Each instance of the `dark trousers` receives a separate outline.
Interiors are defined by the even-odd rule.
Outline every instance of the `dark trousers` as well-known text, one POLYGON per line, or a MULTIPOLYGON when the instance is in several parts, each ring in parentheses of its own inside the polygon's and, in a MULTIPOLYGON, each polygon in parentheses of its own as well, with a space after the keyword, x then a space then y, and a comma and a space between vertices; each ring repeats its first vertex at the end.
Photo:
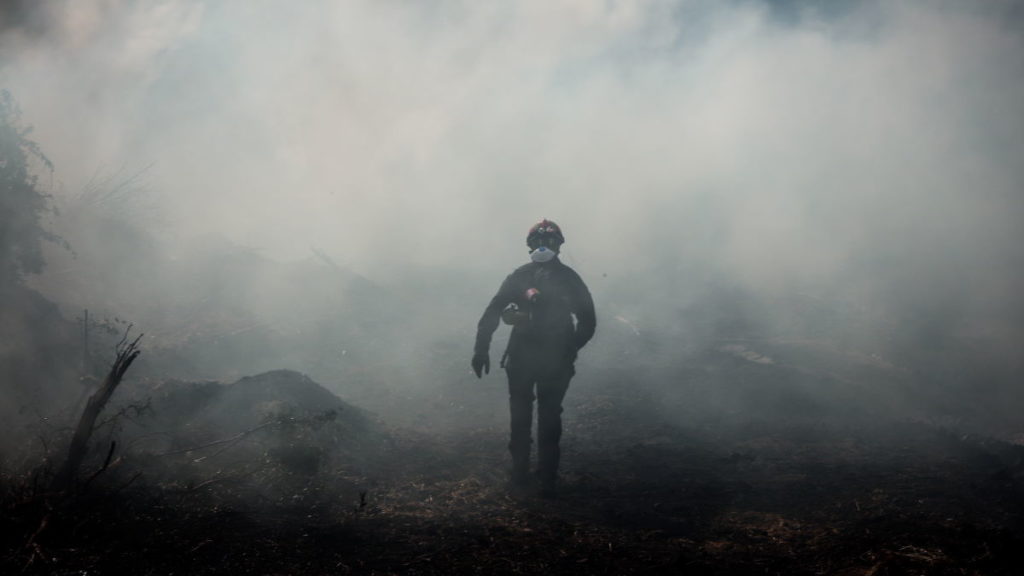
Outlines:
POLYGON ((538 474, 543 481, 552 481, 556 478, 560 456, 559 444, 562 431, 562 402, 575 371, 571 362, 547 369, 542 369, 528 361, 518 361, 510 364, 507 371, 509 384, 510 406, 510 438, 509 449, 512 457, 514 473, 523 474, 529 469, 533 405, 536 391, 538 422, 538 474))

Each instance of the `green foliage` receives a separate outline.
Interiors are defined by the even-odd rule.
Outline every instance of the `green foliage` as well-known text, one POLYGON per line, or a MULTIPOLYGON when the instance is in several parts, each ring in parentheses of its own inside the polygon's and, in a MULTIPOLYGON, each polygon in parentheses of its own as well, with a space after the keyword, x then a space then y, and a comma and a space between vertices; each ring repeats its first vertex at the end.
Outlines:
POLYGON ((58 237, 42 227, 41 219, 45 212, 52 211, 49 195, 39 190, 38 177, 32 168, 39 167, 52 172, 52 163, 41 151, 36 143, 28 138, 32 128, 23 126, 21 122, 21 112, 8 90, 1 90, 0 95, 0 285, 9 284, 19 280, 26 274, 40 273, 43 268, 42 241, 59 241, 58 237))

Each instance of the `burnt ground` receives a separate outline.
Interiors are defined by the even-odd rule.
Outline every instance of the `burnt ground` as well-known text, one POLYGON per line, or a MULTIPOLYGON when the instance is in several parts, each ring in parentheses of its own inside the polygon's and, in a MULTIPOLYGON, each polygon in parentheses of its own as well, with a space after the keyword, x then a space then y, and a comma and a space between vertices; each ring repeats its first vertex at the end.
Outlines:
POLYGON ((4 573, 90 574, 254 573, 259 574, 430 574, 571 573, 604 574, 661 573, 714 574, 1019 574, 1024 564, 1024 447, 927 423, 906 421, 838 422, 784 420, 680 422, 651 416, 634 396, 576 389, 567 402, 562 485, 556 498, 544 498, 533 489, 514 490, 506 484, 505 423, 501 418, 441 431, 416 425, 389 429, 388 440, 373 460, 305 475, 301 471, 247 485, 231 473, 211 472, 209 482, 174 484, 146 482, 146 463, 137 460, 142 476, 112 471, 71 501, 55 502, 9 490, 4 496, 4 573))
POLYGON ((408 440, 405 479, 377 487, 371 494, 372 502, 359 521, 363 535, 356 538, 356 555, 338 557, 348 568, 415 573, 450 572, 510 573, 567 572, 610 574, 646 573, 891 574, 1015 573, 1022 565, 1019 485, 986 448, 919 426, 906 426, 901 444, 880 443, 860 434, 808 430, 801 427, 748 430, 753 436, 724 438, 667 430, 642 430, 648 435, 614 438, 600 446, 570 449, 564 458, 567 470, 559 497, 546 500, 529 490, 518 492, 503 486, 503 460, 492 452, 502 439, 485 432, 445 444, 445 450, 422 450, 422 440, 408 440))

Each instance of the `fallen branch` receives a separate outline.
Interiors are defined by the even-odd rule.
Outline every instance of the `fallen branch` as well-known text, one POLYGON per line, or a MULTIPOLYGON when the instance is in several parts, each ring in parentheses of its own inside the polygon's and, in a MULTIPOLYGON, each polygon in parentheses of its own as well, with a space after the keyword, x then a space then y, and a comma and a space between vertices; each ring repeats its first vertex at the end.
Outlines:
MULTIPOLYGON (((159 454, 156 456, 168 456, 189 453, 220 445, 229 444, 226 448, 240 441, 246 437, 262 429, 275 424, 279 424, 280 420, 271 420, 249 429, 229 438, 217 440, 206 444, 159 454)), ((195 462, 201 461, 209 456, 197 458, 195 462)), ((223 450, 210 455, 214 456, 221 453, 223 450)))

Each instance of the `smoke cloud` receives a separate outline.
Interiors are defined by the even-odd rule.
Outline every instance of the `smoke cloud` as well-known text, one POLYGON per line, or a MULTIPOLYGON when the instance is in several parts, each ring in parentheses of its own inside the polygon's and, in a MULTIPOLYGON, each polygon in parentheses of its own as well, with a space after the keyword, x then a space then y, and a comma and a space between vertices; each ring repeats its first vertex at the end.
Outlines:
MULTIPOLYGON (((141 171, 155 220, 146 222, 168 251, 213 234, 277 259, 305 258, 315 246, 343 265, 375 279, 399 276, 409 269, 455 270, 497 282, 525 257, 525 231, 543 216, 557 221, 566 232, 565 259, 587 279, 606 313, 666 321, 664 309, 679 309, 708 282, 727 281, 761 293, 824 295, 888 319, 928 318, 928 332, 979 337, 1012 366, 1024 333, 1024 251, 1024 39, 1019 2, 857 2, 828 10, 813 2, 516 2, 250 2, 57 0, 7 13, 0 34, 0 83, 17 97, 38 141, 56 166, 54 196, 73 197, 100 173, 141 171)), ((470 325, 489 295, 485 290, 458 320, 470 325)))

